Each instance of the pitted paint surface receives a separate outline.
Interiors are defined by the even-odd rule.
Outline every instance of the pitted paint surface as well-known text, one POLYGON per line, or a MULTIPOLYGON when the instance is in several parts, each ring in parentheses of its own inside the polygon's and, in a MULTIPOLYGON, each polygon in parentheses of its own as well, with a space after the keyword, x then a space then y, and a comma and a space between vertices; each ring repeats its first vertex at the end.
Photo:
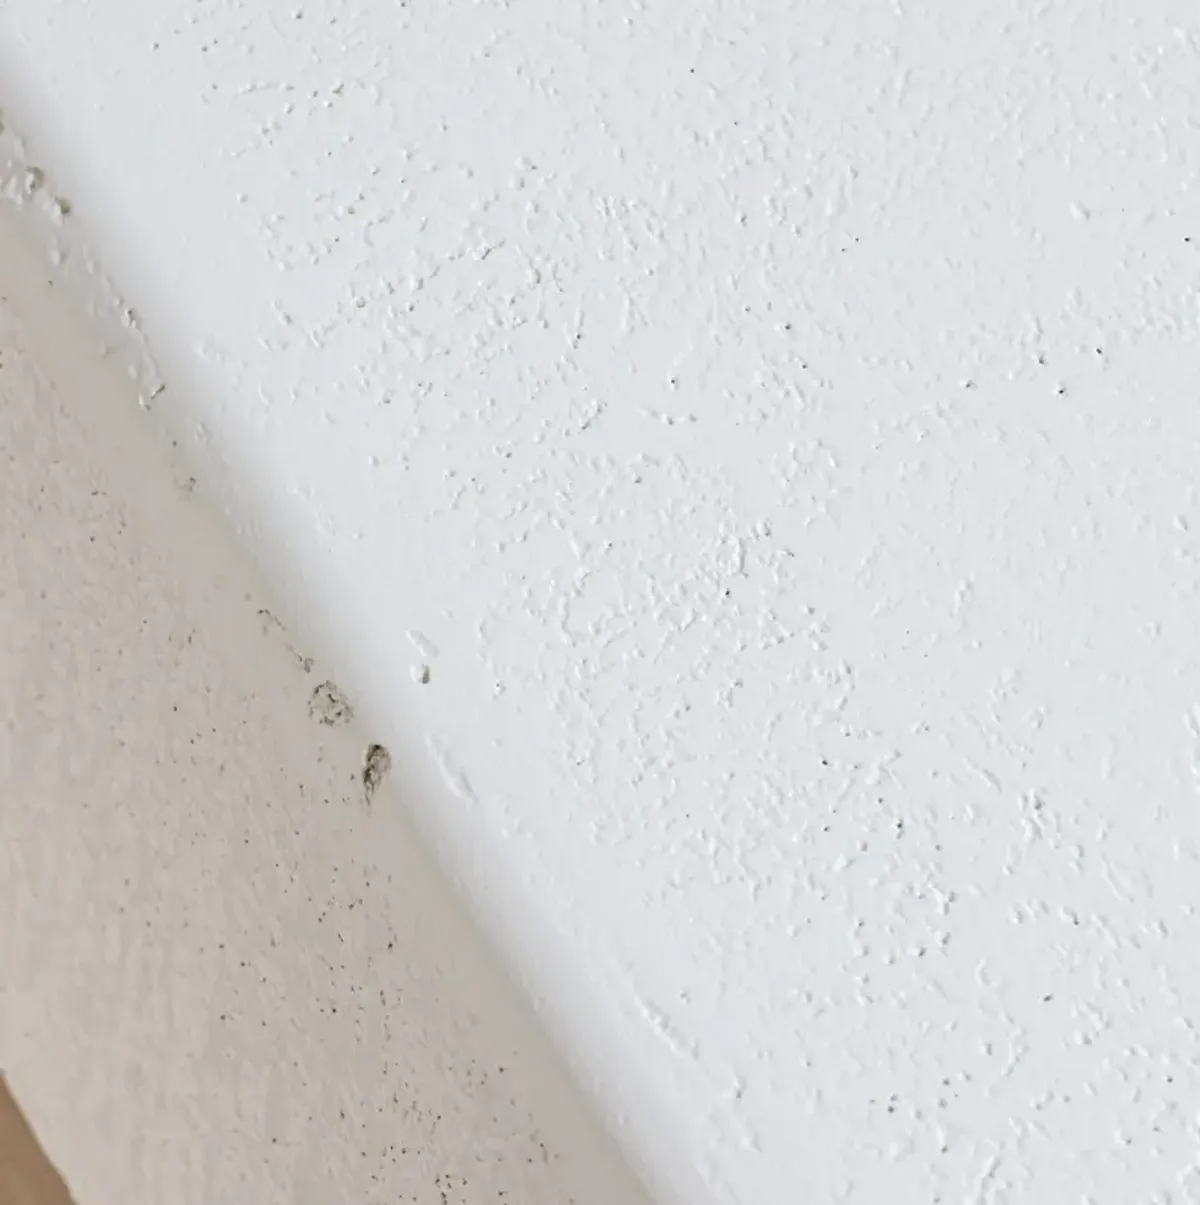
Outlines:
POLYGON ((406 795, 664 1201, 1181 1201, 1199 1193, 1195 1137, 1200 724, 1197 552, 1200 20, 1178 3, 721 3, 401 4, 372 0, 277 5, 124 0, 121 21, 79 0, 9 0, 0 28, 19 61, 26 120, 59 158, 77 225, 93 222, 165 365, 160 421, 195 440, 194 457, 306 629, 320 633, 353 695, 398 756, 394 776, 427 775, 406 795))

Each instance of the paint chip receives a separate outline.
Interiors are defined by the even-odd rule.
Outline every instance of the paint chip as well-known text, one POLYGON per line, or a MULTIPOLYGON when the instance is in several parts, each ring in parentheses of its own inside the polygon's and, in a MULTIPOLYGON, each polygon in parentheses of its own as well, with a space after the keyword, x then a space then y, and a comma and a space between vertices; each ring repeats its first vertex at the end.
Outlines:
POLYGON ((309 701, 309 713, 312 718, 327 726, 334 726, 347 723, 353 718, 353 708, 345 696, 333 682, 326 681, 314 688, 309 701))

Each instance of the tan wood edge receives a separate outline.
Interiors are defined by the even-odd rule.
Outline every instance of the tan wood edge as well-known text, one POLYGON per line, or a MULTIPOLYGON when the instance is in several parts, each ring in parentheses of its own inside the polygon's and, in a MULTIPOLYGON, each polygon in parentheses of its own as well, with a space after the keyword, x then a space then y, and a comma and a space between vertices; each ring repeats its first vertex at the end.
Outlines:
POLYGON ((13 1096, 4 1076, 0 1072, 0 1205, 72 1205, 72 1199, 62 1178, 44 1152, 13 1096))

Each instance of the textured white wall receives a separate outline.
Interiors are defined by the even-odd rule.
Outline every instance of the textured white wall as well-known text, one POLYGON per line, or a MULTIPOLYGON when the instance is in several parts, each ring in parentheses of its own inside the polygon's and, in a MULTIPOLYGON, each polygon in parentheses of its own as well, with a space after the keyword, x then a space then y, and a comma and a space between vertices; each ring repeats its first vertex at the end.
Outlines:
POLYGON ((75 321, 4 206, 0 213, 0 1063, 80 1203, 352 1205, 561 1205, 643 1200, 463 916, 403 818, 391 774, 368 794, 360 774, 370 726, 329 705, 321 662, 289 643, 260 588, 141 426, 128 384, 95 358, 88 326, 75 321))
POLYGON ((75 205, 65 224, 91 235, 139 311, 168 386, 154 404, 292 606, 291 622, 322 640, 400 756, 412 806, 665 1201, 1171 1201, 1199 1199, 1198 1134, 1200 640, 1197 636, 1200 21, 1194 4, 1165 0, 750 2, 296 0, 292 3, 8 0, 0 17, 5 86, 75 205))

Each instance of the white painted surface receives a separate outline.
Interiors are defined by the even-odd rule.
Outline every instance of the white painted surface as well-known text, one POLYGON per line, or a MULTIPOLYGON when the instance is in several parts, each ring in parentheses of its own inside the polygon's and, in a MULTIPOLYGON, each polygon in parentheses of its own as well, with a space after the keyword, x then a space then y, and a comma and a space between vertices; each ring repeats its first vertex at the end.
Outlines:
POLYGON ((467 923, 412 834, 390 776, 368 795, 359 775, 369 729, 328 700, 319 665, 292 648, 256 585, 148 440, 128 387, 92 356, 87 326, 73 323, 7 212, 0 211, 0 932, 0 1062, 81 1205, 101 1202, 482 1205, 510 1202, 593 1205, 642 1198, 467 923))
POLYGON ((1190 1201, 1197 1188, 1197 764, 1200 754, 1197 558, 1200 17, 1173 0, 651 4, 348 0, 278 4, 157 0, 7 0, 0 24, 11 105, 53 162, 74 214, 137 305, 164 372, 161 420, 195 440, 194 463, 292 607, 291 620, 329 650, 415 784, 408 799, 665 1201, 1190 1201))

